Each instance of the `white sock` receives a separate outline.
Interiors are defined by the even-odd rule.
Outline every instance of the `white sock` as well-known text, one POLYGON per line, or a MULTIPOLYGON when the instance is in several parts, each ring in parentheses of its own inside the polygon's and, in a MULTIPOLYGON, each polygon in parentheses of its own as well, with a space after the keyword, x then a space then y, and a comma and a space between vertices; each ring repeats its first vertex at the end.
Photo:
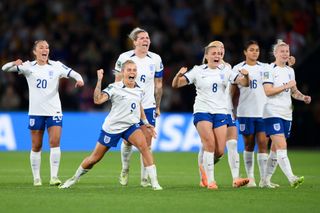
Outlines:
POLYGON ((41 151, 37 152, 35 152, 31 150, 30 155, 30 161, 33 177, 35 179, 40 179, 40 174, 41 158, 41 151))
POLYGON ((149 177, 150 177, 151 185, 154 186, 158 185, 158 181, 157 176, 156 166, 154 164, 150 166, 148 166, 147 165, 146 170, 149 177))
POLYGON ((123 142, 121 144, 121 156, 122 166, 122 170, 129 170, 130 163, 130 159, 133 152, 132 147, 132 145, 128 145, 123 142))
POLYGON ((50 170, 51 178, 56 177, 58 177, 59 163, 60 165, 61 152, 60 147, 53 147, 55 148, 50 148, 50 170))
POLYGON ((144 167, 143 158, 142 154, 140 154, 140 158, 141 170, 141 181, 144 180, 146 180, 148 178, 148 174, 145 165, 144 167))
POLYGON ((233 139, 229 140, 226 143, 228 154, 228 161, 231 172, 233 179, 239 178, 239 171, 240 167, 239 158, 239 154, 237 150, 237 140, 233 139))
POLYGON ((78 179, 83 175, 87 173, 90 169, 83 169, 81 165, 80 165, 76 172, 74 176, 77 180, 78 179))
POLYGON ((203 164, 205 172, 206 172, 208 184, 209 184, 215 181, 214 176, 214 152, 210 152, 204 151, 203 158, 203 164))
POLYGON ((258 153, 257 156, 258 166, 260 174, 260 180, 265 180, 266 176, 267 162, 268 158, 268 154, 266 153, 258 153))
MULTIPOLYGON (((203 155, 204 151, 203 146, 201 146, 198 153, 198 166, 202 165, 203 167, 203 155)), ((199 167, 200 182, 202 179, 202 175, 199 167)))
POLYGON ((283 150, 277 150, 277 160, 281 169, 288 179, 290 181, 291 181, 294 175, 293 174, 290 163, 289 159, 287 155, 287 150, 285 149, 281 149, 283 150))
POLYGON ((254 152, 252 152, 244 151, 243 154, 245 167, 248 179, 249 178, 255 179, 254 178, 254 152))
POLYGON ((266 179, 269 183, 271 179, 271 178, 274 173, 276 169, 278 164, 277 161, 277 156, 276 152, 270 151, 270 152, 269 156, 267 160, 266 171, 266 179))

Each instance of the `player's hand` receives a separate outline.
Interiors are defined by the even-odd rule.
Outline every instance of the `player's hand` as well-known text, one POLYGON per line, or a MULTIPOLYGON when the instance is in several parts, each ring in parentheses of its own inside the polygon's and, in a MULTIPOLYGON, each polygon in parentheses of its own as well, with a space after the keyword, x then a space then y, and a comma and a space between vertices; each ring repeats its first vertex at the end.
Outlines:
POLYGON ((99 69, 98 71, 97 69, 97 76, 98 80, 102 80, 103 79, 103 75, 104 71, 103 69, 99 69))
POLYGON ((153 138, 156 138, 157 136, 157 134, 154 128, 155 127, 150 124, 145 124, 145 125, 147 128, 147 130, 153 138))
POLYGON ((155 116, 158 117, 161 115, 160 109, 161 108, 157 107, 155 112, 155 116))
POLYGON ((184 75, 187 71, 187 67, 181 67, 177 74, 175 75, 179 77, 180 77, 184 75))
POLYGON ((311 97, 309 96, 304 96, 303 101, 305 102, 303 103, 310 104, 311 102, 311 97))
POLYGON ((16 66, 21 65, 22 65, 23 61, 20 59, 16 59, 18 60, 14 61, 14 63, 16 66))
POLYGON ((75 89, 76 88, 84 86, 84 82, 82 81, 77 81, 75 85, 75 89))
POLYGON ((238 71, 244 76, 248 76, 249 72, 245 69, 242 69, 238 71))
POLYGON ((290 80, 286 85, 285 83, 285 88, 288 89, 290 89, 296 86, 296 81, 294 80, 290 80))
POLYGON ((289 56, 288 64, 291 68, 296 62, 296 60, 294 56, 289 56))

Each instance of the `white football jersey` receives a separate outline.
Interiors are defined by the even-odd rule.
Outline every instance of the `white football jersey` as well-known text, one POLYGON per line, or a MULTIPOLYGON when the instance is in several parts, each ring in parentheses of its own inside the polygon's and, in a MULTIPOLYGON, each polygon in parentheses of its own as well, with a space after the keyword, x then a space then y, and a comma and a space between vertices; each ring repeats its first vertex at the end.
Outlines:
POLYGON ((70 74, 73 70, 62 63, 58 61, 49 60, 47 64, 43 65, 39 65, 36 61, 27 61, 17 67, 19 73, 24 75, 27 79, 29 90, 29 115, 50 116, 61 116, 62 114, 61 103, 58 91, 60 78, 68 78, 70 74))
POLYGON ((242 69, 246 69, 249 73, 249 87, 244 87, 239 85, 240 94, 239 101, 237 109, 237 117, 256 117, 263 118, 263 112, 266 101, 266 97, 263 86, 263 75, 266 70, 266 66, 269 65, 264 63, 259 62, 255 65, 249 65, 245 62, 241 62, 233 67, 233 71, 237 71, 242 69))
POLYGON ((102 129, 106 132, 111 134, 115 134, 120 133, 126 130, 131 126, 140 122, 140 106, 143 94, 143 90, 137 85, 137 86, 133 88, 129 88, 124 85, 122 81, 120 81, 111 84, 101 92, 107 93, 112 104, 111 109, 102 126, 102 129))
POLYGON ((215 69, 211 69, 206 65, 208 64, 204 64, 199 66, 195 66, 190 70, 184 74, 189 84, 194 84, 196 87, 196 96, 194 106, 194 113, 203 112, 203 113, 220 114, 227 114, 228 105, 226 91, 227 86, 229 82, 233 83, 237 76, 237 74, 232 73, 231 69, 227 66, 219 67, 215 69))
POLYGON ((154 90, 155 85, 153 80, 158 77, 162 77, 163 66, 161 58, 159 55, 149 51, 146 57, 140 58, 135 55, 134 50, 130 50, 121 54, 118 59, 115 66, 115 70, 120 73, 122 64, 128 60, 132 60, 136 63, 137 67, 137 76, 136 81, 140 88, 144 89, 144 95, 142 101, 142 105, 144 109, 154 108, 156 106, 154 90))
MULTIPOLYGON (((267 97, 267 101, 264 110, 263 118, 267 118, 274 117, 279 117, 283 119, 291 121, 292 119, 292 106, 291 93, 291 89, 286 89, 286 90, 276 95, 267 97)), ((291 67, 287 66, 283 67, 279 67, 272 63, 268 67, 267 71, 263 74, 263 84, 269 83, 274 85, 272 87, 278 87, 288 83, 291 80, 295 80, 295 76, 294 71, 291 67)))

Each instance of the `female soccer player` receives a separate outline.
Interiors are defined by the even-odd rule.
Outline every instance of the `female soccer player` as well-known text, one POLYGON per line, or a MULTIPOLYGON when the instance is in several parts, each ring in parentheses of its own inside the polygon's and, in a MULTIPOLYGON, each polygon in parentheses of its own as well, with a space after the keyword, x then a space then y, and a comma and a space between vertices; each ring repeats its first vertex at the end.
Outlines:
POLYGON ((292 187, 297 188, 304 182, 304 176, 298 177, 293 174, 288 156, 287 155, 287 144, 286 140, 290 135, 292 120, 292 103, 291 96, 297 100, 303 101, 308 105, 311 101, 311 97, 303 94, 297 89, 294 70, 285 64, 289 61, 290 54, 289 45, 279 39, 273 48, 273 53, 275 57, 275 63, 270 65, 267 71, 263 75, 264 90, 267 96, 267 100, 263 115, 266 126, 266 133, 271 137, 272 143, 276 150, 277 160, 280 167, 288 179, 292 187))
MULTIPOLYGON (((161 58, 159 55, 149 51, 150 43, 150 38, 148 33, 146 30, 139 28, 134 28, 129 36, 133 43, 134 49, 121 54, 116 62, 115 69, 116 76, 115 81, 120 81, 122 76, 116 73, 120 73, 121 67, 124 62, 129 59, 134 61, 137 66, 137 75, 136 82, 144 91, 142 102, 142 106, 144 109, 148 122, 153 126, 155 126, 156 117, 160 115, 160 103, 162 95, 162 85, 163 67, 161 58)), ((120 184, 124 186, 128 184, 129 169, 132 152, 132 146, 124 140, 124 141, 121 145, 121 152, 122 170, 119 179, 120 184)), ((147 176, 146 168, 144 167, 142 157, 141 160, 141 186, 145 187, 150 186, 147 176)), ((140 122, 141 128, 147 140, 148 147, 151 149, 152 138, 144 124, 140 122)))
MULTIPOLYGON (((227 120, 227 134, 226 143, 228 154, 228 161, 233 180, 232 186, 236 188, 241 187, 249 183, 249 178, 240 178, 239 169, 240 171, 240 166, 238 150, 237 151, 238 130, 236 126, 236 122, 233 109, 233 96, 236 91, 236 85, 234 85, 229 82, 226 89, 226 93, 228 105, 227 120)), ((206 181, 206 175, 203 168, 203 154, 204 150, 202 146, 199 151, 198 157, 198 161, 200 173, 200 186, 204 187, 207 185, 206 181)), ((223 60, 225 52, 224 45, 221 41, 217 41, 210 42, 209 46, 216 46, 221 48, 222 52, 222 63, 218 66, 223 69, 226 65, 231 70, 231 65, 223 60)), ((215 156, 214 163, 218 162, 222 156, 215 156)), ((208 63, 204 56, 203 60, 203 64, 208 63)))
POLYGON ((15 61, 7 63, 2 67, 2 71, 13 72, 17 72, 24 75, 27 79, 29 90, 29 129, 31 130, 32 144, 32 149, 30 155, 30 160, 34 181, 34 186, 41 186, 42 183, 40 175, 41 151, 44 131, 47 126, 50 148, 50 170, 51 174, 50 185, 59 185, 62 183, 58 178, 58 172, 61 154, 60 147, 60 141, 62 126, 62 115, 61 104, 58 91, 59 83, 59 78, 66 78, 70 77, 76 80, 75 87, 80 87, 84 85, 81 75, 58 61, 49 60, 49 43, 45 40, 39 40, 34 43, 33 52, 36 60, 23 62, 19 58, 15 61))
POLYGON ((194 107, 194 123, 200 136, 204 151, 203 156, 203 165, 206 176, 205 185, 203 185, 209 189, 217 189, 218 187, 214 178, 214 155, 222 156, 224 152, 226 142, 227 126, 227 102, 226 89, 229 81, 244 85, 248 84, 247 73, 232 73, 231 69, 227 66, 221 67, 223 51, 219 46, 209 45, 205 48, 205 58, 208 63, 197 66, 187 72, 187 67, 182 67, 173 79, 172 85, 175 89, 190 84, 195 84, 197 92, 194 107), (243 75, 246 77, 239 77, 243 75))
POLYGON ((111 84, 101 92, 101 83, 103 76, 103 70, 101 69, 97 71, 98 80, 94 92, 94 104, 101 104, 109 100, 112 102, 111 111, 104 121, 100 135, 96 144, 96 146, 91 155, 85 158, 77 170, 74 176, 66 181, 60 188, 69 188, 79 180, 81 176, 88 172, 95 164, 101 160, 106 152, 112 147, 116 147, 120 138, 124 139, 138 148, 142 155, 144 160, 144 165, 150 178, 153 190, 162 190, 162 188, 159 184, 157 179, 156 168, 153 162, 153 157, 147 145, 145 137, 140 127, 139 123, 141 118, 145 126, 154 138, 156 134, 153 126, 149 124, 145 116, 141 103, 143 91, 136 83, 135 80, 137 76, 137 66, 131 59, 122 64, 121 72, 123 80, 111 84))
POLYGON ((233 70, 246 69, 249 73, 249 87, 243 87, 239 86, 240 94, 237 110, 237 115, 239 122, 239 128, 244 140, 245 146, 245 150, 243 156, 247 176, 250 180, 247 186, 250 187, 256 187, 254 175, 254 154, 255 142, 258 146, 258 152, 257 157, 260 174, 260 187, 271 187, 273 188, 277 185, 269 183, 267 185, 263 184, 263 179, 265 176, 266 167, 268 156, 268 139, 265 133, 265 125, 263 119, 263 111, 266 101, 266 96, 263 87, 262 80, 263 74, 267 65, 258 61, 260 51, 258 43, 252 40, 246 43, 244 50, 245 60, 234 66, 233 70))

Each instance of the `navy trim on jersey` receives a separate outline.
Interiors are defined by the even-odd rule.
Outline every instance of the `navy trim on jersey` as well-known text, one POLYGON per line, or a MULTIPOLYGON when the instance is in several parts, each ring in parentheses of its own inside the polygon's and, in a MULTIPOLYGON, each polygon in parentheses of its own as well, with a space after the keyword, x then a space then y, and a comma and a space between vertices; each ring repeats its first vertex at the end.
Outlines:
POLYGON ((244 64, 240 66, 242 67, 246 65, 246 64, 245 60, 243 63, 244 64))
POLYGON ((72 70, 72 69, 68 72, 67 77, 69 77, 72 70))
POLYGON ((16 66, 18 71, 19 73, 20 71, 19 66, 16 66))
POLYGON ((235 78, 232 80, 235 82, 239 75, 238 73, 235 78))
POLYGON ((38 63, 35 61, 34 64, 31 65, 34 66, 38 63))
POLYGON ((149 54, 145 55, 150 58, 152 58, 149 54))
POLYGON ((273 85, 275 83, 271 82, 263 82, 263 86, 265 84, 272 84, 273 85))
POLYGON ((155 76, 153 77, 158 78, 162 78, 163 76, 163 70, 159 71, 161 72, 155 72, 155 76))
POLYGON ((130 57, 130 58, 135 56, 135 53, 133 53, 130 57))
POLYGON ((190 81, 188 78, 186 78, 188 77, 183 74, 183 77, 185 77, 189 85, 190 81))
POLYGON ((102 93, 104 93, 108 95, 108 99, 110 99, 110 97, 111 97, 109 93, 105 91, 102 91, 102 93))
POLYGON ((278 67, 276 66, 278 65, 274 64, 273 68, 278 67))
POLYGON ((208 68, 207 64, 203 69, 206 70, 204 69, 208 69, 208 68))

